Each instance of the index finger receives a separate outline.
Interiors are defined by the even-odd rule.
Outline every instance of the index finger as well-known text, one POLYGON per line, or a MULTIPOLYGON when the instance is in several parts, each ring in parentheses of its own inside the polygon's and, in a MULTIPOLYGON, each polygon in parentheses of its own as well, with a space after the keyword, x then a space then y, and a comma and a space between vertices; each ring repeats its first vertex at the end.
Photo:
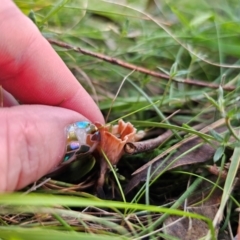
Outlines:
POLYGON ((92 121, 104 122, 102 114, 97 106, 89 95, 76 79, 47 41, 46 41, 32 21, 22 14, 12 1, 6 0, 2 0, 0 7, 0 30, 1 34, 0 45, 0 84, 8 91, 24 104, 39 104, 59 106, 74 110, 80 113, 92 121))

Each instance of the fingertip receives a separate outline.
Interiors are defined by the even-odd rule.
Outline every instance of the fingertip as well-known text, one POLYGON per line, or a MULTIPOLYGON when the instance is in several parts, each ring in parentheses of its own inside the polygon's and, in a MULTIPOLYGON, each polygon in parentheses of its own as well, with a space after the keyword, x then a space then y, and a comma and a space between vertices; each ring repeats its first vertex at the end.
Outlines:
POLYGON ((66 150, 66 127, 73 122, 82 121, 86 121, 87 119, 81 115, 73 111, 57 107, 34 105, 26 105, 22 106, 17 106, 9 108, 0 108, 0 136, 1 134, 0 143, 1 146, 0 151, 1 158, 0 165, 0 191, 12 191, 20 189, 37 180, 46 174, 59 164, 62 160, 66 150))
POLYGON ((105 122, 104 118, 101 112, 98 107, 95 103, 92 98, 90 98, 88 94, 81 94, 83 93, 81 92, 86 90, 82 89, 80 90, 79 90, 67 100, 66 100, 60 104, 60 106, 66 108, 70 108, 75 111, 79 112, 87 118, 93 123, 98 122, 102 124, 106 123, 105 122))
POLYGON ((0 29, 2 37, 0 43, 0 70, 1 72, 0 81, 4 88, 24 104, 40 104, 64 107, 78 112, 90 119, 92 121, 105 122, 99 109, 88 93, 87 93, 48 42, 41 34, 31 20, 24 16, 12 1, 4 0, 4 4, 0 5, 0 29))

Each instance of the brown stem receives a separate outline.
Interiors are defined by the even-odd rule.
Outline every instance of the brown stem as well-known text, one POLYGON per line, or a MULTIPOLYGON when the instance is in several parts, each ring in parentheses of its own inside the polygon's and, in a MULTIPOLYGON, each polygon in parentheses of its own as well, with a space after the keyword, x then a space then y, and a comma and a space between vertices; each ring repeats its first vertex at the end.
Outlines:
MULTIPOLYGON (((155 77, 167 80, 171 79, 169 75, 154 71, 150 70, 146 68, 131 64, 116 58, 110 57, 106 55, 98 53, 96 53, 83 49, 79 47, 75 47, 63 42, 61 42, 51 39, 47 39, 51 44, 64 48, 72 50, 76 52, 82 53, 82 54, 94 57, 110 63, 113 64, 129 69, 137 71, 155 77)), ((211 88, 216 89, 218 89, 220 85, 212 83, 207 83, 200 80, 192 79, 180 79, 172 78, 173 81, 186 84, 198 86, 211 88)), ((233 86, 222 86, 223 90, 231 91, 235 89, 235 87, 233 86)))
POLYGON ((155 138, 143 141, 137 142, 130 142, 126 143, 124 147, 124 151, 128 154, 135 154, 145 152, 154 149, 160 145, 163 142, 171 136, 172 136, 172 132, 171 130, 167 130, 166 132, 155 138))

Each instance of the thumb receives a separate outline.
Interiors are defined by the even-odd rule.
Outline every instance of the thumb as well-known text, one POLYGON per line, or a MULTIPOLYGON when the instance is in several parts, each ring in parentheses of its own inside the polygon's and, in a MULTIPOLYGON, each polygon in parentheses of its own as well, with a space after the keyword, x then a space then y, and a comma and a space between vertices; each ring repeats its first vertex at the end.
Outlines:
POLYGON ((56 107, 36 105, 23 105, 6 108, 0 108, 0 188, 0 192, 17 190, 37 180, 44 175, 60 163, 65 153, 66 139, 66 127, 70 124, 79 121, 86 120, 86 118, 76 112, 67 109, 56 107))

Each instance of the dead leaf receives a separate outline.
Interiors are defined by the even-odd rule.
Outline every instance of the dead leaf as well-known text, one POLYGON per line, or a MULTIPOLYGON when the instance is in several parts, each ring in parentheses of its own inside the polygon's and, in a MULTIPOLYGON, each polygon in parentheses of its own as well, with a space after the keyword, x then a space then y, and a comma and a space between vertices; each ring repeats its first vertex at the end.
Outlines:
MULTIPOLYGON (((208 161, 208 160, 212 159, 213 155, 214 155, 215 151, 214 147, 213 147, 208 144, 204 144, 201 146, 175 161, 179 156, 195 146, 201 142, 202 141, 198 138, 184 144, 171 156, 170 156, 168 160, 164 162, 164 159, 160 159, 152 164, 151 169, 151 174, 155 174, 151 177, 153 178, 162 173, 175 168, 182 166, 190 165, 208 161)), ((138 173, 130 180, 125 189, 125 193, 127 194, 129 192, 141 182, 146 180, 148 169, 146 169, 138 173)))
MULTIPOLYGON (((164 225, 164 232, 169 235, 176 237, 180 239, 189 240, 197 240, 207 235, 209 228, 206 222, 195 218, 191 218, 175 216, 170 216, 165 220, 164 225)), ((185 211, 198 214, 206 217, 213 220, 218 210, 218 208, 221 198, 222 191, 220 189, 216 188, 208 199, 204 201, 213 187, 209 182, 204 181, 199 187, 198 192, 193 194, 186 202, 193 204, 199 204, 196 206, 191 205, 187 207, 185 211)), ((219 233, 217 228, 215 234, 219 233)), ((217 179, 214 176, 214 180, 213 181, 217 179)))
MULTIPOLYGON (((165 226, 165 233, 172 236, 177 237, 180 239, 189 240, 196 240, 200 239, 206 235, 207 235, 209 229, 207 223, 203 221, 194 218, 188 218, 186 217, 180 218, 176 216, 171 216, 166 220, 164 224, 165 226)), ((218 209, 218 208, 217 204, 216 206, 194 207, 189 207, 186 209, 189 213, 190 212, 202 215, 211 219, 213 219, 218 209)))
MULTIPOLYGON (((215 152, 215 148, 219 145, 217 142, 212 141, 211 145, 207 143, 203 143, 202 139, 198 137, 190 137, 191 142, 186 140, 188 139, 184 139, 182 146, 178 143, 171 147, 171 149, 176 149, 176 152, 167 159, 168 156, 164 158, 159 157, 159 160, 157 157, 149 163, 145 164, 145 166, 151 166, 151 179, 159 175, 159 174, 178 167, 206 162, 206 161, 211 160, 215 152), (202 145, 181 157, 178 157, 196 146, 202 143, 202 145)), ((137 170, 137 172, 127 185, 125 189, 126 194, 134 188, 142 181, 146 181, 148 169, 143 166, 141 171, 137 170)), ((224 127, 220 127, 215 130, 220 133, 227 129, 224 127)), ((159 155, 162 156, 163 154, 159 155)))

